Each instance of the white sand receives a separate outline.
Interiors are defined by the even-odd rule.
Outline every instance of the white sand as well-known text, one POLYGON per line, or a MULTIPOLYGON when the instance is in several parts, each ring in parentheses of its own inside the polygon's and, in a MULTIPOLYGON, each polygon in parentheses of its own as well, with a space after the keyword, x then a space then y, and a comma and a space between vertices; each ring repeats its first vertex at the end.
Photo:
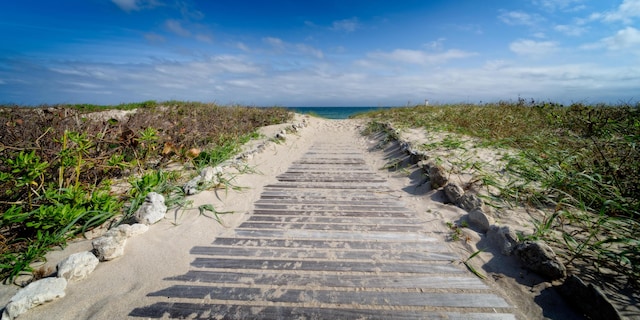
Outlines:
MULTIPOLYGON (((358 149, 365 150, 372 148, 378 141, 359 135, 361 122, 354 120, 327 120, 310 118, 310 125, 296 134, 289 134, 285 143, 280 144, 270 143, 266 149, 248 161, 248 165, 259 173, 239 175, 234 181, 235 185, 247 187, 241 191, 223 190, 203 192, 193 197, 194 207, 207 203, 213 204, 219 211, 232 211, 236 213, 223 216, 225 228, 214 220, 199 215, 196 209, 174 215, 173 211, 167 214, 166 219, 152 226, 147 233, 128 240, 124 256, 113 261, 101 263, 87 279, 69 284, 64 298, 38 307, 21 316, 20 319, 125 319, 133 309, 149 305, 148 294, 168 287, 166 278, 184 274, 189 270, 193 257, 189 252, 192 247, 211 244, 216 237, 231 234, 232 228, 245 220, 266 184, 275 183, 277 175, 283 172, 308 149, 314 141, 330 139, 351 143, 358 149)), ((492 286, 517 308, 518 318, 538 319, 543 317, 541 307, 534 302, 539 290, 530 287, 539 282, 511 261, 500 256, 487 252, 477 259, 477 267, 489 276, 488 284, 492 286), (480 262, 486 262, 493 270, 484 269, 480 262)), ((444 240, 449 232, 446 221, 456 221, 466 212, 454 206, 442 204, 442 194, 430 190, 426 187, 416 188, 416 183, 420 178, 415 174, 408 176, 381 170, 380 175, 387 178, 395 196, 405 202, 408 207, 432 222, 426 228, 444 240)), ((474 232, 467 231, 469 235, 469 243, 449 242, 453 249, 464 258, 477 249, 476 242, 482 238, 474 232)), ((69 246, 64 251, 49 255, 49 264, 54 265, 62 258, 74 252, 90 250, 90 241, 80 241, 69 246)), ((390 155, 381 150, 366 153, 366 160, 373 169, 380 169, 386 164, 390 155)), ((0 292, 0 304, 5 305, 17 287, 5 285, 0 292)), ((266 135, 271 136, 282 127, 264 128, 266 135)))

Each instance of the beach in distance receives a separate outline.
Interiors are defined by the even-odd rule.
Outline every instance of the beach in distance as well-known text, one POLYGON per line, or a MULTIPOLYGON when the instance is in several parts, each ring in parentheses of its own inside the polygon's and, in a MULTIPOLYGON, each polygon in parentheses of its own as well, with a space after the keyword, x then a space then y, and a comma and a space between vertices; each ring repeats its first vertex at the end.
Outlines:
POLYGON ((316 115, 324 118, 331 119, 346 119, 356 114, 370 111, 375 110, 388 109, 393 107, 384 107, 360 106, 356 107, 352 106, 329 107, 323 106, 306 106, 304 107, 287 107, 285 108, 298 113, 316 115))

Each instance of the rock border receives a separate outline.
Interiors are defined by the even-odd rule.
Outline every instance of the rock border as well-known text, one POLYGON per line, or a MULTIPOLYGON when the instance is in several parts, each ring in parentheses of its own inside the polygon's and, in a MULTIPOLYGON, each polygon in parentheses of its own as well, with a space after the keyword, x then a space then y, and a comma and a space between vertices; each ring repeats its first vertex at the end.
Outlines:
POLYGON ((409 163, 417 165, 429 179, 433 190, 441 189, 445 194, 447 201, 467 211, 467 219, 475 227, 485 234, 487 239, 505 256, 515 255, 525 268, 538 274, 549 280, 558 280, 562 281, 557 291, 573 306, 592 319, 624 319, 598 287, 592 284, 586 285, 577 275, 567 274, 565 266, 560 262, 555 253, 544 241, 526 241, 520 242, 512 226, 496 224, 491 214, 491 210, 477 194, 465 191, 459 184, 449 181, 447 171, 444 167, 431 160, 429 154, 413 146, 412 142, 402 138, 401 131, 389 122, 381 123, 383 129, 400 147, 401 151, 408 155, 409 163))
MULTIPOLYGON (((167 211, 164 197, 160 194, 152 192, 146 195, 145 202, 134 214, 134 218, 138 223, 130 225, 122 224, 107 231, 104 235, 92 240, 93 251, 86 251, 72 254, 58 263, 56 267, 56 275, 34 281, 19 290, 9 301, 2 311, 1 320, 12 320, 31 309, 45 303, 57 300, 64 297, 67 284, 72 281, 80 281, 88 277, 100 262, 113 260, 123 256, 127 239, 145 233, 151 225, 163 219, 167 211)), ((197 188, 201 182, 212 183, 218 183, 221 175, 228 169, 252 158, 256 154, 263 152, 267 148, 268 144, 286 140, 288 133, 297 132, 310 124, 305 116, 302 121, 290 124, 271 138, 266 140, 247 151, 243 152, 215 167, 207 167, 201 170, 200 174, 186 183, 183 187, 186 195, 192 195, 201 191, 197 188)))

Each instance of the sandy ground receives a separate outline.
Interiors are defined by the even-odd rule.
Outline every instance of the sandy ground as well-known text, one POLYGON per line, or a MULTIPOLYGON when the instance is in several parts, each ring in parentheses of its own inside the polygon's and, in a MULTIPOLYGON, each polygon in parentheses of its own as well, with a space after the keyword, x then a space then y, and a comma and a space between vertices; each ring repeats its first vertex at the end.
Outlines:
MULTIPOLYGON (((224 227, 212 219, 200 215, 196 209, 178 213, 168 212, 164 220, 152 226, 147 233, 128 240, 124 256, 112 261, 100 263, 94 272, 85 280, 69 283, 64 298, 38 307, 22 315, 19 319, 125 319, 133 309, 146 305, 145 295, 166 288, 165 278, 184 274, 188 271, 193 258, 189 251, 193 247, 211 244, 216 237, 230 234, 233 228, 245 220, 265 185, 276 182, 276 176, 282 173, 320 137, 351 143, 357 149, 366 150, 366 161, 375 170, 381 169, 391 161, 402 156, 392 144, 377 149, 378 141, 373 137, 364 137, 359 134, 364 124, 357 120, 329 120, 309 118, 310 125, 297 133, 288 135, 286 142, 279 144, 272 143, 262 152, 246 162, 255 172, 236 176, 234 184, 245 188, 239 191, 229 190, 206 191, 192 197, 195 207, 207 203, 213 204, 218 211, 231 211, 235 213, 223 215, 224 227)), ((573 319, 576 315, 567 309, 561 299, 547 289, 548 285, 534 275, 528 273, 515 261, 489 249, 473 262, 488 276, 487 283, 517 308, 518 319, 539 319, 547 317, 555 319, 573 319)), ((441 192, 432 191, 427 183, 417 188, 423 178, 415 167, 402 171, 379 170, 379 174, 388 179, 395 196, 432 223, 427 226, 431 232, 445 240, 450 231, 446 225, 448 221, 458 221, 465 212, 455 206, 444 204, 441 192)), ((447 244, 464 259, 484 243, 481 234, 468 230, 469 238, 466 242, 456 241, 447 244)), ((85 240, 75 242, 62 251, 54 252, 48 256, 48 264, 55 265, 58 261, 72 253, 91 249, 90 241, 85 240)), ((0 304, 5 305, 18 288, 5 285, 0 290, 0 304)), ((262 128, 265 136, 270 137, 280 130, 281 126, 262 128)))

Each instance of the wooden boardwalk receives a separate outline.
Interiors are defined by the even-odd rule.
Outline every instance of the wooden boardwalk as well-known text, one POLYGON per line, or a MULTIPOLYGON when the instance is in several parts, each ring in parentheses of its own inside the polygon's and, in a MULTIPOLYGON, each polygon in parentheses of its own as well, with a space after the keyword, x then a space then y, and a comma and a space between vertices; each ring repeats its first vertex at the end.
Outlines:
POLYGON ((333 143, 315 145, 304 157, 293 164, 288 171, 278 177, 278 183, 266 186, 249 219, 236 228, 234 236, 216 239, 210 246, 195 247, 190 251, 194 258, 188 273, 167 279, 168 288, 148 294, 149 305, 133 310, 129 316, 150 318, 247 319, 515 319, 510 305, 459 263, 460 259, 443 244, 423 232, 424 221, 389 194, 384 181, 366 166, 361 154, 354 152, 348 147, 333 143))

